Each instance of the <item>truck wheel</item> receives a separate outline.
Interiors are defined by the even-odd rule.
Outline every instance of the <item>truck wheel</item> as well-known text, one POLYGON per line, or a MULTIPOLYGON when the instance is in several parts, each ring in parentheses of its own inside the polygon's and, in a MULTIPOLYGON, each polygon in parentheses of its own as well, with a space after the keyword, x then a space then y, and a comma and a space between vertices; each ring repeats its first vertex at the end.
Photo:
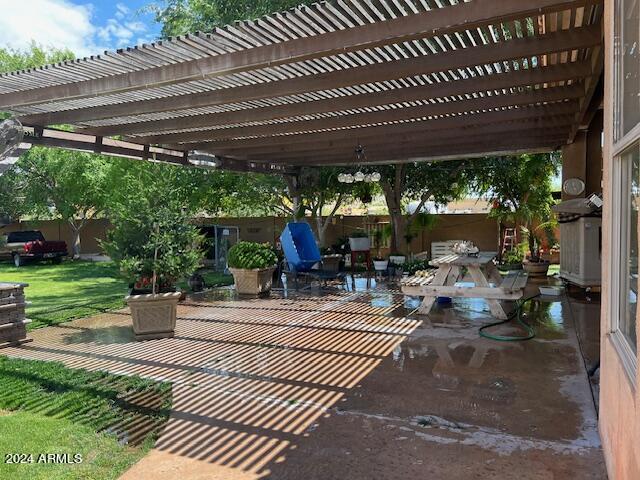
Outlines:
POLYGON ((13 255, 13 260, 15 267, 19 267, 23 265, 23 262, 19 254, 15 253, 13 255))

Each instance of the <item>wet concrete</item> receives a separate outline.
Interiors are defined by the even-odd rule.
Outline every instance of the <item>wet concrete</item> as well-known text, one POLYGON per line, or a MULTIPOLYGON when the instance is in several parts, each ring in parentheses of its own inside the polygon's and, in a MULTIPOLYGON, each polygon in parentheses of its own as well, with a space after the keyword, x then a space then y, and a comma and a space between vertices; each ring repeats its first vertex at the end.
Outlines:
MULTIPOLYGON (((300 294, 278 291, 268 298, 240 298, 227 288, 193 298, 180 307, 176 338, 135 343, 126 311, 99 316, 33 332, 33 344, 5 350, 3 354, 64 361, 68 365, 166 379, 174 382, 172 415, 154 450, 122 478, 291 479, 364 479, 409 478, 448 479, 487 478, 522 479, 607 478, 598 437, 595 410, 580 346, 584 346, 588 363, 596 360, 598 317, 593 303, 567 297, 537 299, 525 307, 525 320, 536 328, 537 337, 527 342, 498 342, 478 337, 478 327, 493 320, 482 300, 456 300, 451 307, 438 307, 428 316, 415 315, 418 300, 402 296, 398 290, 359 279, 340 290, 310 291, 300 294)), ((506 324, 491 331, 503 335, 522 334, 522 330, 506 324)), ((538 291, 533 285, 527 295, 538 291)))

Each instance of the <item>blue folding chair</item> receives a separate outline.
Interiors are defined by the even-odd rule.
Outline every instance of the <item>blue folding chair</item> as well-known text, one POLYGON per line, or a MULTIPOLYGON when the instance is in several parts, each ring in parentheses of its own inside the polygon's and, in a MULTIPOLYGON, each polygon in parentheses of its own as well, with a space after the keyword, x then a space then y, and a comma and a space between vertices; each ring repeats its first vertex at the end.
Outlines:
POLYGON ((318 279, 322 285, 331 280, 342 278, 344 274, 339 272, 323 270, 321 265, 322 259, 321 255, 310 226, 304 222, 291 222, 286 225, 280 236, 280 241, 287 265, 284 272, 294 276, 296 290, 298 283, 298 275, 309 276, 318 279), (320 262, 320 268, 312 268, 320 262))

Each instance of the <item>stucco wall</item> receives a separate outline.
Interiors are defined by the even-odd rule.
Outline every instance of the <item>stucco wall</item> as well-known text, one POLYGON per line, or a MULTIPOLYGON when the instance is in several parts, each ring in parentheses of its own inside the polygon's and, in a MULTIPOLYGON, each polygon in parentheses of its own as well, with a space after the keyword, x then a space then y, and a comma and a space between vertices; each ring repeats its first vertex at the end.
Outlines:
POLYGON ((613 343, 610 305, 619 300, 612 295, 612 283, 620 268, 615 266, 611 248, 612 244, 613 218, 621 213, 615 211, 612 202, 612 148, 613 106, 614 83, 613 78, 613 23, 614 1, 606 1, 605 6, 605 103, 604 130, 605 134, 603 180, 604 188, 603 229, 603 279, 601 323, 601 368, 600 409, 599 426, 610 480, 640 480, 640 379, 636 370, 635 378, 630 378, 623 366, 619 352, 613 343))

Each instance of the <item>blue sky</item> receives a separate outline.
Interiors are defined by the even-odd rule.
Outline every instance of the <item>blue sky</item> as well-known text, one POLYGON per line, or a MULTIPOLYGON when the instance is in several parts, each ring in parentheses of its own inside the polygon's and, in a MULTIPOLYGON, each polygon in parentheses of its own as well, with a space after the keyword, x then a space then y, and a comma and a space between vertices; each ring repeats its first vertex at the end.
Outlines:
MULTIPOLYGON (((86 56, 104 51, 150 42, 156 39, 159 33, 160 26, 154 22, 152 15, 139 13, 140 9, 155 1, 152 0, 0 0, 0 47, 23 49, 32 41, 44 46, 60 48, 68 48, 78 56, 86 56)), ((154 0, 159 3, 163 0, 154 0)))

